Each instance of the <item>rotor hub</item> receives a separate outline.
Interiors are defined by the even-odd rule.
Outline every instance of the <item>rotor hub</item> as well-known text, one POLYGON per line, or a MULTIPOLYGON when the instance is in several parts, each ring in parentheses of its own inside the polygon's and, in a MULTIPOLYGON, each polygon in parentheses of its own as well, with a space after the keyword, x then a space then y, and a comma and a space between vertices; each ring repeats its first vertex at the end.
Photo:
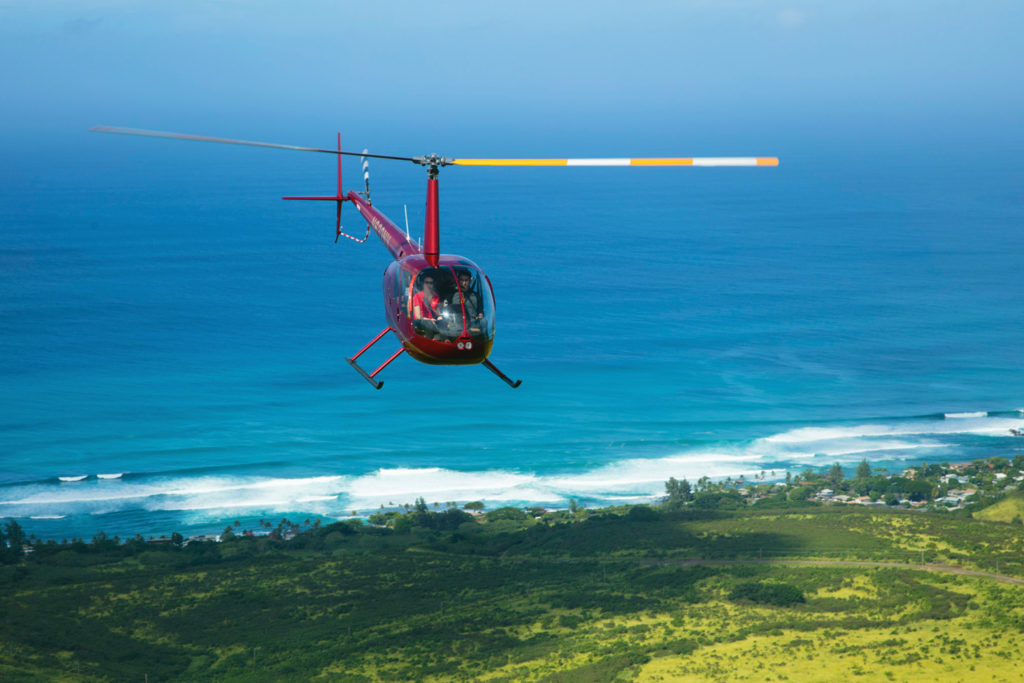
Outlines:
POLYGON ((454 160, 445 157, 437 154, 429 154, 411 158, 415 164, 428 167, 428 174, 430 178, 436 178, 440 167, 453 164, 454 160))

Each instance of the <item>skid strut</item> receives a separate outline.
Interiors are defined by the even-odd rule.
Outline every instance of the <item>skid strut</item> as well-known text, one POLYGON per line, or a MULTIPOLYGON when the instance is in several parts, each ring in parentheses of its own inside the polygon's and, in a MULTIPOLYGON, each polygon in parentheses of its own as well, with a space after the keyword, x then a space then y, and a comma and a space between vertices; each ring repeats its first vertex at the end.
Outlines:
POLYGON ((495 365, 488 360, 485 359, 482 363, 485 367, 495 374, 505 382, 512 388, 516 388, 520 386, 523 380, 512 380, 498 369, 495 365))
POLYGON ((346 359, 349 364, 365 379, 378 390, 383 386, 383 382, 375 380, 374 377, 398 357, 405 349, 401 347, 371 373, 367 373, 357 362, 358 357, 370 348, 387 334, 393 328, 387 327, 351 358, 346 359))

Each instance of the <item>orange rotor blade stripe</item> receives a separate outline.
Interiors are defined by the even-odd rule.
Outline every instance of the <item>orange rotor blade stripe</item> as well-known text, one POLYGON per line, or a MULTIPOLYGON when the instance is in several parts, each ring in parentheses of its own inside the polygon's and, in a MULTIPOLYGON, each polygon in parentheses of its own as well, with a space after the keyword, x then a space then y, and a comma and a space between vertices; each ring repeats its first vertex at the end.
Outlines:
POLYGON ((630 165, 641 166, 659 166, 680 165, 693 166, 693 158, 638 158, 636 159, 630 159, 630 165))

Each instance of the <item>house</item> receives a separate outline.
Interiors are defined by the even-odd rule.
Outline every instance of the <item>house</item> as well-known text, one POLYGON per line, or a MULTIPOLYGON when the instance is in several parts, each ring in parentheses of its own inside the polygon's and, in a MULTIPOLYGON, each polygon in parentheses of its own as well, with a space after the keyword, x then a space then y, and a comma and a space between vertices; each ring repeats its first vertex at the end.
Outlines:
POLYGON ((185 545, 195 542, 220 542, 221 540, 220 536, 215 534, 206 534, 202 535, 198 535, 189 537, 186 541, 185 545))

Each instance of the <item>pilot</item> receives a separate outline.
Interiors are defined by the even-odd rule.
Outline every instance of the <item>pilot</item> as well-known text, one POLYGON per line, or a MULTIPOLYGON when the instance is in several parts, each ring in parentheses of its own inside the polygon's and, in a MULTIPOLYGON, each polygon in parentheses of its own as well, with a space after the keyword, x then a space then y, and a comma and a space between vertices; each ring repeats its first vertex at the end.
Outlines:
POLYGON ((461 291, 467 326, 472 331, 479 332, 482 324, 483 315, 481 298, 478 292, 473 288, 472 277, 468 271, 459 271, 458 276, 458 290, 452 295, 452 306, 457 309, 459 305, 459 295, 461 291))

